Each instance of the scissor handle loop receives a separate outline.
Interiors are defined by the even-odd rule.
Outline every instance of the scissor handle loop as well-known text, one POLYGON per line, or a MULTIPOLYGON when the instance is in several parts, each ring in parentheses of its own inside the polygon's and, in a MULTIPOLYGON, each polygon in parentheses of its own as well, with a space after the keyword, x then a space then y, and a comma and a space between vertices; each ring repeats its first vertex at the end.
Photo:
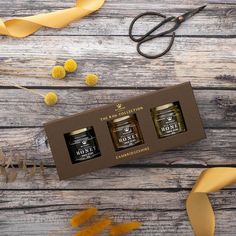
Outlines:
MULTIPOLYGON (((149 55, 141 51, 141 48, 142 44, 149 40, 149 39, 138 42, 137 46, 137 50, 139 54, 146 58, 151 59, 155 59, 160 57, 166 54, 171 48, 173 44, 175 36, 175 32, 173 32, 171 38, 171 39, 167 48, 161 53, 154 55, 149 55)), ((153 36, 152 40, 154 38, 153 36)))
POLYGON ((132 21, 129 28, 129 37, 135 42, 139 42, 141 41, 153 32, 159 27, 162 25, 159 26, 159 25, 156 26, 144 35, 138 38, 135 38, 133 34, 132 34, 134 23, 135 25, 136 21, 144 16, 158 16, 164 18, 166 18, 166 16, 160 13, 156 12, 150 12, 152 11, 148 12, 142 13, 136 16, 132 21))

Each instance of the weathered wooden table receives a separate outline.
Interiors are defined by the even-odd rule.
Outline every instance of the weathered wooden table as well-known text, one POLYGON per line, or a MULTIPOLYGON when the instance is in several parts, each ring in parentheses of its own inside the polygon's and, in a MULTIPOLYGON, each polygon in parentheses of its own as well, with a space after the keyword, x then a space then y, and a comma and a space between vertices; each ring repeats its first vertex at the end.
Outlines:
MULTIPOLYGON (((177 15, 206 3, 198 0, 189 1, 147 0, 107 0, 103 8, 98 12, 77 22, 62 30, 44 29, 25 39, 16 39, 0 36, 0 78, 32 88, 43 93, 54 89, 60 96, 59 104, 51 108, 45 106, 41 98, 10 86, 0 87, 0 146, 8 156, 20 156, 27 159, 27 164, 32 166, 34 162, 38 165, 42 159, 45 165, 45 178, 39 174, 28 180, 19 169, 17 180, 12 183, 0 183, 0 236, 13 235, 47 235, 52 230, 60 229, 67 226, 67 221, 72 214, 90 204, 97 206, 101 212, 112 216, 117 222, 135 219, 143 221, 143 227, 131 235, 193 235, 185 210, 185 200, 197 177, 204 168, 215 166, 236 166, 236 28, 236 4, 211 4, 203 11, 182 25, 179 30, 172 50, 164 57, 154 60, 144 59, 137 54, 134 43, 127 36, 130 22, 137 14, 147 10, 156 10, 167 15, 177 15), (207 134, 207 139, 200 142, 161 153, 152 158, 134 161, 124 165, 102 170, 65 181, 59 181, 50 150, 45 143, 45 136, 42 126, 47 121, 113 102, 125 98, 163 87, 180 83, 191 80, 207 134), (61 63, 68 58, 75 58, 79 63, 79 71, 63 81, 57 81, 50 78, 50 69, 57 63, 61 63), (89 89, 84 85, 83 78, 88 72, 96 73, 102 78, 96 89, 89 89)), ((232 187, 211 196, 216 215, 216 235, 236 235, 236 188, 232 187)), ((17 0, 7 1, 1 0, 0 16, 4 18, 30 15, 74 6, 73 0, 56 1, 52 0, 45 1, 17 0)), ((157 50, 164 45, 164 41, 158 40, 147 45, 146 50, 157 50)), ((141 33, 146 29, 156 23, 150 19, 136 30, 141 33)), ((59 235, 71 235, 73 231, 65 228, 59 235)))

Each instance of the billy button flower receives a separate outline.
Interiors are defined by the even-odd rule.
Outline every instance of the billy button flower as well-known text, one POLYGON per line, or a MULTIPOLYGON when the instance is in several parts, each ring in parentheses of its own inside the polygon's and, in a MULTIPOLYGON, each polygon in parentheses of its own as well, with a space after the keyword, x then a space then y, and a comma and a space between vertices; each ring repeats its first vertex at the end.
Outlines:
POLYGON ((64 66, 65 71, 70 72, 71 72, 71 73, 76 71, 78 66, 75 60, 71 59, 69 59, 65 61, 64 66))
POLYGON ((50 92, 45 95, 44 96, 44 101, 46 105, 51 106, 52 106, 56 104, 58 100, 58 97, 56 93, 54 92, 50 92))
POLYGON ((66 72, 63 66, 54 66, 51 71, 51 74, 54 79, 56 79, 60 80, 65 78, 66 74, 66 72))
POLYGON ((97 75, 93 74, 88 74, 85 78, 85 84, 91 87, 95 86, 98 82, 99 78, 97 75))

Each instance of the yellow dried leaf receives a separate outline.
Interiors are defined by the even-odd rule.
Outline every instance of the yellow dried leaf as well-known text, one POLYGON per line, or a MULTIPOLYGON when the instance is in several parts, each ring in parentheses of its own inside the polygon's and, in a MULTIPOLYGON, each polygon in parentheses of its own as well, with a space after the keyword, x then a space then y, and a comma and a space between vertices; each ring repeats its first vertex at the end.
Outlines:
POLYGON ((80 231, 73 235, 76 236, 95 236, 99 234, 103 231, 110 225, 111 225, 111 220, 109 218, 106 218, 102 219, 96 222, 89 226, 84 228, 80 231))
POLYGON ((141 226, 141 223, 137 221, 133 221, 131 222, 119 224, 116 225, 111 228, 110 232, 110 236, 119 236, 129 233, 138 228, 141 226))
POLYGON ((97 213, 97 208, 88 208, 88 209, 78 212, 75 214, 73 216, 70 220, 70 225, 73 227, 77 227, 84 223, 97 213))

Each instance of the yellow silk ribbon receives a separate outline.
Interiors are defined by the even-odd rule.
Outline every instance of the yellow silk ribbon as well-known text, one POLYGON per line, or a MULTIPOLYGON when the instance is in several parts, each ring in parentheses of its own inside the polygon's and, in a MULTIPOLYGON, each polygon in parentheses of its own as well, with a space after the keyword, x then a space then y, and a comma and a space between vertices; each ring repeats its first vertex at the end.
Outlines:
POLYGON ((191 192, 188 197, 186 204, 188 216, 192 226, 194 232, 196 236, 213 236, 215 231, 215 218, 213 209, 207 195, 207 193, 219 191, 221 189, 225 187, 236 183, 236 168, 228 168, 211 168, 204 171, 201 174, 198 178, 191 192))
POLYGON ((42 14, 20 18, 16 18, 4 21, 0 20, 0 35, 6 35, 20 38, 25 37, 32 34, 37 31, 42 27, 57 28, 61 28, 66 26, 70 23, 87 15, 101 8, 105 1, 106 0, 77 0, 75 7, 70 8, 53 12, 52 13, 42 14))

